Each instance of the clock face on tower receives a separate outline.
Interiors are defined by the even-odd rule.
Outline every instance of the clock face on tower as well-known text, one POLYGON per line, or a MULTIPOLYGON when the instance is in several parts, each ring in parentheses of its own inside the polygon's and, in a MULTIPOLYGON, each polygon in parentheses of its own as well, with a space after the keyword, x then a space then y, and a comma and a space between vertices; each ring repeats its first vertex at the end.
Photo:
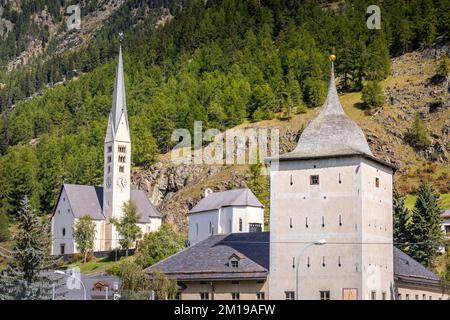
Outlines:
POLYGON ((117 180, 117 185, 121 191, 123 189, 127 186, 127 179, 124 177, 119 177, 117 180))

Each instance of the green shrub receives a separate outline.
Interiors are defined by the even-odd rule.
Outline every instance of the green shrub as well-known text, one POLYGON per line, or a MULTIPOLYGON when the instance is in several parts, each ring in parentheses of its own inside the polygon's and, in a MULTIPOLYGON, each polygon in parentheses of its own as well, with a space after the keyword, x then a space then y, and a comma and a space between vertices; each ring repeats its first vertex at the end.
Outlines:
POLYGON ((381 86, 378 82, 374 81, 368 81, 364 86, 364 87, 362 91, 362 99, 365 106, 365 107, 370 108, 376 108, 381 107, 384 103, 384 94, 381 86))
POLYGON ((3 213, 0 213, 0 242, 3 241, 9 240, 10 239, 9 224, 9 220, 7 215, 3 213))

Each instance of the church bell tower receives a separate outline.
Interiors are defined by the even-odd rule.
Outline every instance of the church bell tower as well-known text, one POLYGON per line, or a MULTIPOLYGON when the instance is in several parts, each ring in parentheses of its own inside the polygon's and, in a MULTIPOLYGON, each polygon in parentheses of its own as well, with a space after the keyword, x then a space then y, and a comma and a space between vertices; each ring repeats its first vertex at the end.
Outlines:
POLYGON ((116 72, 116 76, 112 106, 109 118, 104 145, 104 158, 103 211, 106 218, 105 235, 105 250, 109 250, 118 247, 118 240, 119 236, 113 225, 108 221, 112 218, 120 219, 123 214, 123 204, 130 200, 130 177, 131 155, 131 141, 127 113, 124 74, 123 65, 122 50, 120 47, 116 72))

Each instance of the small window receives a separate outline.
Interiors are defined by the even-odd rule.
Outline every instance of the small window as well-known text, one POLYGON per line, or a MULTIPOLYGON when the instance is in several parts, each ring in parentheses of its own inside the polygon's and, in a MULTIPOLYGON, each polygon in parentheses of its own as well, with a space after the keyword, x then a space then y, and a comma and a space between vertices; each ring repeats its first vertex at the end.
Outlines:
POLYGON ((60 244, 60 254, 63 255, 65 254, 65 244, 60 244))
POLYGON ((107 170, 108 173, 111 173, 111 166, 108 165, 107 170))
POLYGON ((232 293, 231 294, 232 300, 240 300, 240 293, 234 292, 232 293))
POLYGON ((64 237, 66 234, 66 229, 64 228, 62 228, 62 236, 64 237))
POLYGON ((382 300, 386 300, 386 292, 382 292, 382 300))
POLYGON ((262 225, 259 223, 249 223, 249 232, 261 232, 262 230, 262 225))
POLYGON ((227 222, 230 222, 228 223, 229 225, 229 233, 233 232, 232 231, 232 220, 231 219, 227 222))
POLYGON ((293 183, 293 178, 291 173, 290 178, 290 184, 292 187, 293 183))
POLYGON ((376 178, 375 179, 375 184, 376 188, 379 188, 380 182, 378 177, 376 178))
POLYGON ((108 146, 107 148, 107 152, 110 153, 112 152, 112 146, 108 146))
POLYGON ((310 175, 310 185, 319 185, 319 175, 310 175))
POLYGON ((108 156, 107 158, 107 162, 110 163, 111 163, 112 159, 111 156, 108 156))
POLYGON ((424 299, 422 300, 426 300, 426 294, 423 294, 422 298, 424 299))
POLYGON ((175 296, 175 300, 181 300, 182 296, 181 298, 181 292, 177 292, 175 296))
POLYGON ((242 218, 239 218, 239 232, 242 232, 243 230, 243 225, 242 218))
POLYGON ((233 268, 238 268, 239 264, 237 260, 231 260, 230 262, 230 266, 233 268))
POLYGON ((419 300, 419 295, 416 294, 415 296, 415 300, 419 300))
POLYGON ((402 296, 400 292, 397 296, 398 301, 399 300, 402 300, 402 296))
POLYGON ((405 294, 405 300, 409 300, 410 296, 409 294, 405 294))
POLYGON ((292 230, 293 227, 292 218, 290 218, 289 222, 289 226, 292 230))
POLYGON ((212 223, 210 220, 209 225, 209 233, 212 234, 212 223))
POLYGON ((209 300, 209 293, 207 292, 201 292, 200 295, 200 299, 203 300, 209 300))
POLYGON ((265 300, 265 293, 263 292, 257 292, 256 295, 256 299, 259 300, 265 300))
POLYGON ((286 300, 293 300, 295 299, 295 295, 294 291, 286 291, 285 294, 286 300))
POLYGON ((126 156, 122 155, 119 155, 118 158, 119 162, 124 163, 126 162, 126 156))
POLYGON ((376 300, 376 291, 371 291, 371 300, 376 300))
POLYGON ((330 300, 330 291, 320 291, 320 300, 330 300))
POLYGON ((119 166, 119 171, 120 173, 124 173, 124 166, 119 166))
POLYGON ((119 146, 118 148, 119 152, 124 153, 126 152, 126 146, 119 146))
POLYGON ((199 226, 197 222, 196 224, 196 233, 197 237, 199 233, 199 226))
POLYGON ((429 296, 429 300, 432 300, 432 296, 429 296))

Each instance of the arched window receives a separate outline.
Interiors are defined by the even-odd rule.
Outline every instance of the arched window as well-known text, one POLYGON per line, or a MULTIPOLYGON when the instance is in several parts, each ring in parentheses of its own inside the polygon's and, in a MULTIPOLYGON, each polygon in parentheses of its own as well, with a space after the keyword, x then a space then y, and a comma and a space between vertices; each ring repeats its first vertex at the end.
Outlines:
POLYGON ((65 236, 66 234, 66 229, 64 228, 62 228, 62 236, 65 236))
POLYGON ((243 229, 243 225, 242 218, 239 218, 239 230, 241 233, 243 229))

